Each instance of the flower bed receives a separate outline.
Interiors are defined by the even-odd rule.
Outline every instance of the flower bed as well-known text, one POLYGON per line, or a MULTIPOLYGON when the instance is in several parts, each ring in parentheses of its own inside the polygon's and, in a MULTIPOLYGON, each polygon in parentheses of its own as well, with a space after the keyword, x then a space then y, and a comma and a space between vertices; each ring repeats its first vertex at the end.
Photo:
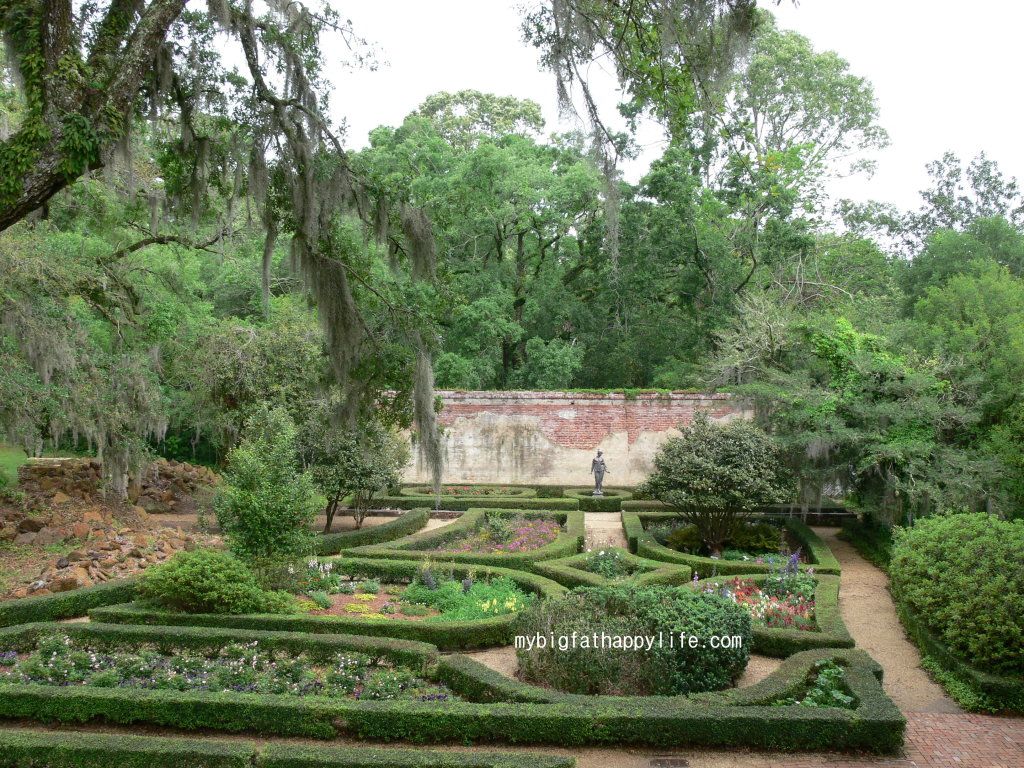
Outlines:
POLYGON ((563 531, 557 520, 540 518, 504 517, 496 514, 485 516, 484 522, 473 530, 444 543, 435 550, 440 553, 496 553, 529 552, 553 543, 563 531))
MULTIPOLYGON (((631 512, 623 511, 622 519, 630 549, 636 554, 653 560, 688 565, 703 578, 721 575, 739 575, 757 573, 768 573, 779 568, 780 563, 763 562, 736 560, 727 560, 690 554, 673 550, 659 543, 647 529, 644 524, 677 521, 679 516, 671 512, 631 512)), ((826 543, 806 525, 796 518, 783 518, 782 523, 804 554, 806 562, 800 564, 801 571, 811 567, 816 574, 839 575, 841 567, 826 543)))
MULTIPOLYGON (((451 485, 440 488, 442 497, 468 497, 472 498, 489 497, 533 496, 535 492, 530 488, 510 486, 466 485, 451 485)), ((433 489, 426 487, 402 489, 403 495, 427 496, 434 495, 433 489)))
MULTIPOLYGON (((550 543, 532 549, 480 551, 466 551, 463 544, 459 544, 460 551, 443 551, 445 561, 476 564, 521 570, 531 570, 536 562, 574 555, 580 550, 584 535, 584 513, 578 511, 562 512, 547 510, 542 511, 471 509, 455 521, 443 527, 409 536, 384 544, 356 548, 347 552, 346 556, 365 558, 408 559, 428 559, 458 540, 472 541, 482 527, 493 525, 490 521, 523 519, 540 520, 557 524, 561 530, 550 543)), ((483 538, 475 539, 483 547, 483 538)))
POLYGON ((0 653, 0 685, 83 686, 95 688, 108 688, 185 691, 210 691, 297 696, 345 697, 355 699, 403 699, 417 701, 444 701, 456 697, 445 687, 420 678, 409 668, 376 664, 369 655, 356 652, 337 653, 327 666, 315 666, 302 654, 294 656, 261 648, 258 641, 225 645, 214 655, 185 650, 170 654, 149 650, 123 651, 100 650, 80 639, 72 639, 66 633, 55 632, 36 639, 36 649, 26 654, 9 651, 0 653))
POLYGON ((750 579, 742 579, 737 577, 719 586, 705 586, 703 592, 718 595, 729 601, 744 607, 750 614, 753 621, 765 627, 776 629, 792 629, 804 631, 816 631, 817 627, 814 622, 813 579, 807 596, 802 591, 792 592, 785 588, 773 588, 768 585, 760 586, 750 579))
POLYGON ((640 584, 680 585, 690 583, 692 572, 689 567, 655 561, 639 557, 619 548, 610 547, 555 560, 539 561, 533 565, 537 572, 570 588, 582 586, 598 586, 617 581, 629 581, 640 584))

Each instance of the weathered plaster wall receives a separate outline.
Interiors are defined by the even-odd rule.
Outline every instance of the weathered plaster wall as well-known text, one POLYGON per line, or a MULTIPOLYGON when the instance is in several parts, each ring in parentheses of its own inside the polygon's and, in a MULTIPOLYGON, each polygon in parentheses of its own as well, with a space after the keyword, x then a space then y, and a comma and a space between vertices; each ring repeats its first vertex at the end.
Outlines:
MULTIPOLYGON (((445 483, 492 483, 585 486, 592 482, 588 469, 598 447, 604 451, 609 470, 604 484, 632 486, 643 481, 651 470, 654 453, 665 439, 679 434, 678 427, 691 421, 696 410, 706 410, 715 421, 749 416, 729 395, 643 393, 627 398, 623 393, 601 394, 512 391, 508 392, 439 390, 444 406, 438 421, 444 426, 445 483)), ((413 459, 403 478, 410 483, 429 482, 429 474, 414 448, 413 459)))

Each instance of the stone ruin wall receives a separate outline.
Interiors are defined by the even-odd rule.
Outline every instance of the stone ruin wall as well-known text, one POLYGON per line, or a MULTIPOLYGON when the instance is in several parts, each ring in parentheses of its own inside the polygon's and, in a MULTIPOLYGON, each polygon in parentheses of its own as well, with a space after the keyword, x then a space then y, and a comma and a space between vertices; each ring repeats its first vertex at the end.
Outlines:
MULTIPOLYGON (((678 427, 689 423, 697 410, 706 410, 714 421, 727 421, 752 415, 739 401, 726 394, 644 393, 628 396, 623 393, 596 394, 563 392, 438 390, 444 406, 437 419, 444 429, 445 483, 481 483, 585 486, 593 484, 589 469, 597 449, 603 450, 610 471, 605 478, 606 487, 633 486, 643 481, 653 468, 653 458, 659 446, 670 437, 680 435, 678 427)), ((414 444, 412 460, 402 479, 408 483, 430 483, 429 473, 414 444)))

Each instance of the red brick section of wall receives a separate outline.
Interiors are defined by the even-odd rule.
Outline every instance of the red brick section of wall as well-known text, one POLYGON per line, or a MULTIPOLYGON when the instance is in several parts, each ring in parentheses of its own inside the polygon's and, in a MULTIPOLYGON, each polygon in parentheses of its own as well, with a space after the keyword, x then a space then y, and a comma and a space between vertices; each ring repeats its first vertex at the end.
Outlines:
POLYGON ((682 392, 662 393, 640 393, 628 396, 623 393, 590 393, 511 391, 469 391, 441 390, 437 392, 445 405, 437 419, 443 425, 450 425, 460 418, 475 418, 485 414, 512 416, 533 416, 539 419, 542 432, 553 444, 568 448, 593 449, 613 432, 626 432, 631 445, 643 431, 660 432, 689 423, 697 410, 707 410, 712 418, 720 419, 740 411, 739 405, 726 394, 698 394, 682 392))

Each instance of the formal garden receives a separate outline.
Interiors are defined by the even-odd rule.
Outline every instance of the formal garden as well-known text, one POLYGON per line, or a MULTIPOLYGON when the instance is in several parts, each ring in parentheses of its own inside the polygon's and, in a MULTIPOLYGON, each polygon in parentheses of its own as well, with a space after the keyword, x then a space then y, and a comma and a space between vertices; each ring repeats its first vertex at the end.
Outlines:
MULTIPOLYGON (((873 14, 861 4, 738 0, 533 0, 530 4, 209 0, 1 0, 0 26, 0 767, 35 768, 711 768, 842 765, 929 768, 1024 767, 1024 191, 992 156, 925 155, 962 114, 987 131, 1013 130, 984 103, 959 110, 938 96, 890 136, 881 117, 927 94, 979 18, 992 57, 1011 12, 873 14), (849 61, 786 26, 805 20, 875 51, 849 61), (856 70, 888 50, 901 53, 878 87, 856 70), (908 52, 943 29, 954 33, 935 60, 908 52)), ((1007 71, 974 58, 956 74, 1014 92, 1007 71)))

